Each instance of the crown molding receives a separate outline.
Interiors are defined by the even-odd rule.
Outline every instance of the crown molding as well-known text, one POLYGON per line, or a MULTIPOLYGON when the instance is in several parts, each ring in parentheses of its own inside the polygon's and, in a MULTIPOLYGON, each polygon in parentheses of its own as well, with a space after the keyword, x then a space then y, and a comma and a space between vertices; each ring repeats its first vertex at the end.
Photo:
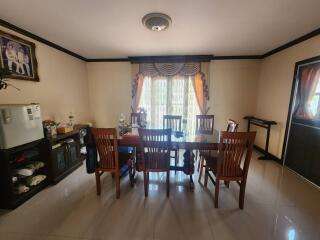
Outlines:
POLYGON ((247 60, 252 59, 262 59, 262 55, 236 55, 234 56, 214 56, 212 60, 239 60, 244 59, 242 60, 249 59, 247 60))
POLYGON ((213 60, 228 60, 263 59, 307 40, 316 36, 320 35, 320 28, 317 29, 302 36, 287 43, 265 53, 260 55, 243 55, 225 56, 203 55, 185 55, 163 56, 134 56, 126 58, 93 58, 95 59, 86 58, 59 45, 52 42, 34 34, 28 31, 14 25, 0 18, 0 26, 2 26, 9 29, 47 45, 63 52, 74 57, 87 62, 121 62, 144 63, 157 62, 161 63, 166 62, 187 62, 198 61, 207 62, 213 60))
POLYGON ((97 58, 95 59, 86 59, 87 62, 130 62, 129 58, 97 58))
POLYGON ((317 29, 293 40, 283 45, 265 53, 262 56, 262 58, 265 58, 291 47, 305 41, 316 36, 320 34, 320 28, 317 29))
POLYGON ((208 62, 212 60, 213 59, 213 55, 175 55, 171 56, 135 56, 127 58, 129 59, 131 63, 169 63, 188 62, 208 62))
POLYGON ((33 39, 37 41, 47 45, 63 52, 67 54, 77 58, 84 61, 86 61, 88 60, 84 57, 67 49, 60 46, 54 43, 36 35, 32 33, 14 25, 2 19, 0 19, 0 26, 2 26, 9 29, 21 34, 25 36, 33 39))

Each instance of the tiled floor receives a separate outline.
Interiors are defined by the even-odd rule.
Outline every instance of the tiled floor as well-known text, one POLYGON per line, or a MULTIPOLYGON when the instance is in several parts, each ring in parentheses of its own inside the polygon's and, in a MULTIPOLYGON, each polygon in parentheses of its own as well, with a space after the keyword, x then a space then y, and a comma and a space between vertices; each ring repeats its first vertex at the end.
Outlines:
POLYGON ((320 190, 306 182, 288 170, 271 161, 256 161, 257 153, 254 153, 254 158, 250 167, 244 211, 238 208, 238 187, 234 182, 229 190, 222 186, 219 202, 220 206, 218 210, 213 207, 213 185, 209 184, 208 191, 196 183, 194 193, 190 192, 188 188, 188 178, 181 174, 171 174, 171 193, 170 198, 166 198, 165 189, 165 175, 159 174, 153 174, 150 186, 149 197, 145 198, 143 192, 143 177, 139 174, 136 186, 131 190, 127 176, 121 183, 121 198, 116 201, 113 181, 109 174, 103 178, 102 195, 96 197, 94 175, 87 175, 83 166, 55 186, 49 187, 14 211, 0 211, 0 239, 7 240, 13 239, 38 240, 51 240, 56 239, 65 240, 88 239, 160 239, 211 239, 219 239, 223 240, 234 239, 287 239, 291 240, 304 239, 320 239, 320 190))

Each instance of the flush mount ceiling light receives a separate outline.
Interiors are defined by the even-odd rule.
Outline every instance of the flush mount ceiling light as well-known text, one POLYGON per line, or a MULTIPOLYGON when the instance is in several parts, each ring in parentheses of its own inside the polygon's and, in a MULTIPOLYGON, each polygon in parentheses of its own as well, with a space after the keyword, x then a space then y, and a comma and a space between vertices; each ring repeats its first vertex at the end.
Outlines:
POLYGON ((168 15, 161 13, 149 13, 142 18, 142 23, 149 29, 153 31, 163 31, 167 29, 170 25, 172 21, 170 17, 168 15))

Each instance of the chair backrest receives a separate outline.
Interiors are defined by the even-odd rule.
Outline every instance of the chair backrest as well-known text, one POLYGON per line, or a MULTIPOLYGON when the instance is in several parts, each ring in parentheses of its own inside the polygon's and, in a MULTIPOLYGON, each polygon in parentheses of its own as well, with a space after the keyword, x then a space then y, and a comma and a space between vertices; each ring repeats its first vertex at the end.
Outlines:
POLYGON ((196 115, 196 134, 213 134, 214 128, 214 115, 196 115))
POLYGON ((231 119, 228 119, 227 124, 227 130, 225 131, 230 132, 237 132, 239 125, 240 124, 236 121, 231 119))
POLYGON ((170 161, 171 139, 171 129, 143 129, 139 128, 138 130, 139 132, 141 148, 141 154, 143 166, 146 170, 161 171, 168 170, 170 166, 170 161))
POLYGON ((131 113, 131 125, 140 125, 141 123, 141 118, 140 113, 131 113))
POLYGON ((252 153, 254 141, 255 140, 256 132, 222 132, 220 137, 219 150, 219 154, 217 168, 217 176, 228 177, 241 177, 245 178, 247 175, 252 153), (243 165, 241 166, 243 156, 246 151, 246 153, 243 165))
POLYGON ((176 115, 163 115, 163 128, 166 129, 172 129, 172 131, 182 131, 182 116, 176 115))
POLYGON ((117 130, 114 128, 91 128, 91 131, 98 151, 100 159, 99 162, 99 168, 108 169, 118 169, 119 166, 118 155, 117 130))

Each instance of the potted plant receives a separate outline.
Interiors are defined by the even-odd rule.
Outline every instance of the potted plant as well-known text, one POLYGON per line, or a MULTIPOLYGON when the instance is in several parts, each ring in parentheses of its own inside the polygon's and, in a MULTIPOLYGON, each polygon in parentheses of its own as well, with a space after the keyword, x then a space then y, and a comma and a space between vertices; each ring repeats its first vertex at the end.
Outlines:
POLYGON ((18 90, 19 92, 20 90, 20 89, 16 87, 10 83, 9 84, 8 79, 5 79, 12 74, 10 70, 9 69, 0 67, 0 90, 5 89, 9 86, 10 86, 18 90))

